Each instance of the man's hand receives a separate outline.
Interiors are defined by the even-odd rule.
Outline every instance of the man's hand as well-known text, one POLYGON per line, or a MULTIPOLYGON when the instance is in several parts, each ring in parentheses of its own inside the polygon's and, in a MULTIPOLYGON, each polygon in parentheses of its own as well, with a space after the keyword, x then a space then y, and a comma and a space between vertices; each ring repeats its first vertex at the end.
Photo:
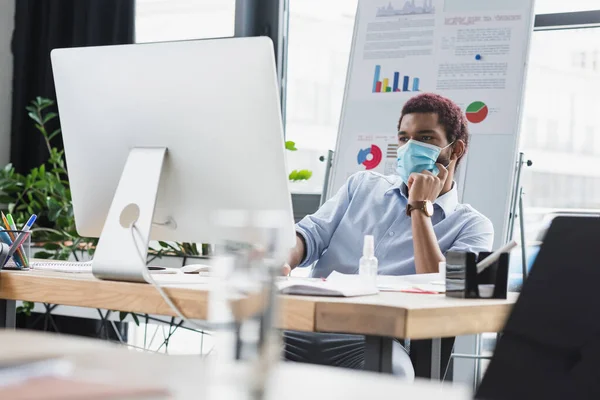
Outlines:
POLYGON ((306 256, 306 245, 304 239, 301 235, 297 233, 296 236, 296 246, 291 250, 288 258, 288 262, 283 265, 281 271, 281 275, 285 276, 289 275, 293 269, 297 267, 304 259, 306 256))
POLYGON ((430 172, 426 170, 421 173, 414 173, 410 175, 407 184, 409 193, 409 197, 408 199, 409 203, 428 200, 434 203, 441 192, 448 176, 448 171, 442 164, 438 163, 436 165, 440 171, 437 177, 430 172))

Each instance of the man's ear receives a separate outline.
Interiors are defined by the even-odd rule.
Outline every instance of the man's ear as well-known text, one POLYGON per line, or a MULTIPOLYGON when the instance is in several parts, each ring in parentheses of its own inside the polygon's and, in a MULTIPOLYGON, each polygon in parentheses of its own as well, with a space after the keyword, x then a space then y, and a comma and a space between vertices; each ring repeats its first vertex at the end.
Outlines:
POLYGON ((459 160, 465 155, 466 149, 466 145, 464 141, 460 139, 456 140, 452 147, 452 156, 459 160))

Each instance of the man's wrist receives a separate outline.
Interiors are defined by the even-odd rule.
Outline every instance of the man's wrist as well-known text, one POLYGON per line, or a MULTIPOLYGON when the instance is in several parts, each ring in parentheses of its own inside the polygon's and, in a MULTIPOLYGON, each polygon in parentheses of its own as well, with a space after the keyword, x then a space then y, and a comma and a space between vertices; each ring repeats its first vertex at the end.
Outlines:
POLYGON ((302 264, 306 258, 307 254, 306 240, 303 235, 296 231, 296 245, 293 252, 293 259, 289 263, 292 269, 302 264))
POLYGON ((430 217, 429 217, 421 210, 416 209, 411 212, 411 216, 413 220, 425 221, 430 220, 430 217))
POLYGON ((425 215, 427 217, 432 217, 434 213, 434 207, 432 202, 428 200, 423 201, 411 201, 407 203, 406 210, 406 214, 411 217, 416 212, 419 214, 425 215))

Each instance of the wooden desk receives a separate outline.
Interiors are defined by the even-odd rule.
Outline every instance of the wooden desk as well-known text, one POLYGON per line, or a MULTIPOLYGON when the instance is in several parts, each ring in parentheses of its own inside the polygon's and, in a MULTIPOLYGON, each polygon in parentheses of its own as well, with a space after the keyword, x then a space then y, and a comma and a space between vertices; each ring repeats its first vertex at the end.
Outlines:
MULTIPOLYGON (((213 399, 240 399, 240 382, 244 382, 251 378, 248 366, 236 365, 227 368, 227 374, 211 375, 208 361, 195 356, 171 356, 130 351, 120 346, 97 340, 22 331, 0 331, 0 361, 30 359, 34 357, 53 357, 60 356, 72 361, 75 366, 74 377, 118 385, 167 388, 175 399, 193 399, 206 398, 203 394, 208 391, 213 399)), ((336 368, 292 363, 279 363, 275 367, 266 396, 267 400, 285 399, 292 400, 326 400, 341 398, 349 400, 371 398, 383 400, 444 398, 450 400, 465 400, 471 398, 471 392, 463 387, 443 385, 436 383, 418 381, 414 383, 406 383, 394 377, 336 368)))
MULTIPOLYGON (((279 328, 286 330, 361 334, 367 336, 367 368, 383 372, 391 369, 391 338, 418 339, 437 339, 432 342, 431 359, 432 377, 439 377, 440 345, 438 338, 500 331, 516 299, 513 293, 508 300, 472 300, 448 298, 442 295, 430 295, 393 292, 383 292, 376 296, 349 298, 308 297, 302 296, 281 296, 279 328)), ((176 316, 152 285, 144 284, 97 280, 90 274, 73 274, 39 271, 1 271, 0 276, 0 300, 0 322, 0 326, 8 326, 5 321, 14 321, 14 300, 21 300, 159 315, 176 316)), ((203 320, 207 319, 208 287, 207 281, 185 275, 186 283, 161 284, 174 302, 188 318, 203 320)))
MULTIPOLYGON (((176 316, 172 309, 166 304, 158 292, 152 285, 146 284, 100 280, 95 278, 92 274, 78 273, 64 273, 45 271, 0 271, 0 302, 20 300, 45 303, 95 308, 157 315, 176 316)), ((209 287, 205 279, 192 275, 157 275, 156 279, 161 281, 161 286, 184 315, 190 319, 207 320, 209 287), (180 282, 184 279, 186 283, 165 283, 176 281, 180 282)), ((295 296, 282 296, 280 307, 282 316, 279 325, 282 329, 315 332, 315 304, 318 298, 311 298, 295 296)), ((14 303, 0 307, 0 327, 15 325, 5 321, 14 319, 14 303)))
POLYGON ((316 306, 316 332, 337 332, 384 336, 407 339, 425 339, 441 337, 448 337, 489 332, 500 332, 518 295, 510 292, 508 300, 478 300, 449 298, 444 295, 434 295, 391 292, 383 292, 376 296, 371 296, 356 298, 342 298, 320 299, 316 306))
MULTIPOLYGON (((0 298, 8 300, 19 300, 95 308, 161 315, 176 316, 152 285, 101 280, 94 278, 92 274, 82 273, 62 273, 46 271, 1 271, 0 276, 0 298)), ((205 285, 191 283, 187 285, 179 285, 172 287, 165 287, 165 291, 185 315, 194 319, 206 319, 207 315, 208 293, 205 285)))
MULTIPOLYGON (((365 369, 381 372, 391 372, 392 364, 392 338, 409 339, 433 339, 411 345, 411 357, 418 375, 438 379, 443 377, 446 365, 442 365, 442 338, 452 338, 462 335, 501 331, 512 308, 518 297, 516 293, 510 293, 507 300, 481 300, 449 298, 444 295, 415 294, 395 292, 383 292, 376 296, 353 298, 341 298, 321 299, 316 305, 316 332, 349 333, 366 335, 365 369)), ((454 339, 448 339, 444 345, 448 358, 452 347, 454 339)))

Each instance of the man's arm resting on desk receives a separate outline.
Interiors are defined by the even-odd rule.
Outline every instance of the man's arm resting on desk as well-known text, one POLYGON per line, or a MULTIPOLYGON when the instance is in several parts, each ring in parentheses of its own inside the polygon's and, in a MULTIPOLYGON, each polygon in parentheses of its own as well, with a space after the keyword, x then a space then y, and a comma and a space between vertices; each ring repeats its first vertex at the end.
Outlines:
POLYGON ((284 275, 288 275, 292 270, 302 263, 302 262, 306 257, 306 247, 304 239, 301 235, 297 233, 296 236, 296 245, 291 251, 288 259, 288 263, 284 266, 283 273, 284 275))
POLYGON ((314 213, 303 218, 296 226, 297 235, 296 246, 292 249, 288 259, 288 267, 283 270, 291 270, 299 266, 305 266, 310 265, 317 261, 325 249, 328 248, 331 238, 347 210, 354 193, 365 178, 365 173, 357 173, 349 178, 336 194, 314 213))

